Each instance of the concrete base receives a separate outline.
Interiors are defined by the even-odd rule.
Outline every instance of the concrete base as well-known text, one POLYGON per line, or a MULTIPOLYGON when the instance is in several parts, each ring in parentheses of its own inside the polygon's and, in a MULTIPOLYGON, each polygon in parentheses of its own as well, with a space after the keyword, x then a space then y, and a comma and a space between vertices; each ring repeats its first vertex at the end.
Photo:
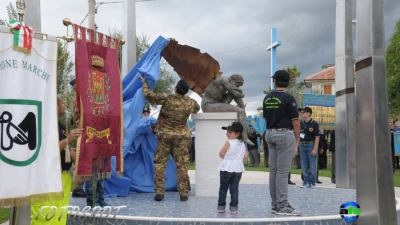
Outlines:
POLYGON ((196 132, 195 145, 196 153, 195 151, 196 174, 196 196, 211 197, 218 197, 219 181, 219 173, 217 168, 221 160, 217 154, 227 139, 225 131, 221 129, 222 126, 226 126, 237 120, 237 113, 201 113, 193 116, 196 132))

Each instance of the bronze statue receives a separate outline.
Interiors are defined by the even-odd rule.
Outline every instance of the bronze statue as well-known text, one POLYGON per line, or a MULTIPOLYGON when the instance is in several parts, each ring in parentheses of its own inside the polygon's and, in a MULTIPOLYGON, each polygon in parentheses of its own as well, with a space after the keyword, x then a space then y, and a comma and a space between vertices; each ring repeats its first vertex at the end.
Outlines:
MULTIPOLYGON (((239 122, 246 128, 246 118, 245 105, 243 100, 244 96, 243 91, 239 88, 243 85, 244 81, 242 76, 238 74, 234 74, 227 78, 220 76, 217 77, 209 83, 204 92, 202 98, 201 107, 204 112, 237 112, 239 122), (233 100, 237 105, 237 106, 230 104, 233 100)), ((245 142, 251 145, 255 145, 247 138, 247 132, 243 132, 243 137, 245 142)))
MULTIPOLYGON (((244 96, 243 92, 240 88, 244 82, 242 75, 235 74, 227 78, 221 76, 219 63, 212 57, 206 53, 201 53, 200 50, 186 45, 180 45, 176 40, 171 39, 169 44, 167 45, 162 54, 166 61, 171 65, 181 78, 186 81, 193 91, 199 94, 202 98, 201 106, 204 112, 238 112, 238 119, 246 129, 246 118, 245 105, 243 101, 244 96), (229 104, 233 101, 236 101, 237 106, 229 104)), ((247 138, 247 133, 243 132, 244 141, 252 145, 254 144, 247 138)))

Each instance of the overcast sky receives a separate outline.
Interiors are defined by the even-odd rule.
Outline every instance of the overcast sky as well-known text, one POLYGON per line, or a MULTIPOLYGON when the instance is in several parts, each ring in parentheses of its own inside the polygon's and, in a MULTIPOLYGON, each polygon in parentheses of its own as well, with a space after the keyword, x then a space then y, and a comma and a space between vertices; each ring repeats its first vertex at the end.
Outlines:
MULTIPOLYGON (((278 37, 282 44, 278 49, 278 68, 284 68, 295 64, 300 70, 303 77, 318 72, 323 64, 333 64, 335 59, 335 0, 187 0, 155 0, 136 2, 137 30, 137 35, 147 35, 151 43, 160 35, 167 38, 172 37, 182 44, 190 45, 210 54, 219 61, 221 68, 225 75, 236 73, 242 74, 245 80, 244 89, 246 97, 248 115, 256 113, 256 108, 260 106, 263 98, 262 91, 269 86, 270 54, 265 49, 270 43, 270 30, 274 25, 278 30, 278 37)), ((87 12, 87 0, 41 0, 42 18, 42 31, 52 35, 65 35, 66 31, 61 19, 68 17, 75 23, 80 23, 84 18, 87 12)), ((107 33, 115 28, 122 30, 123 12, 123 4, 100 5, 96 18, 96 23, 100 31, 107 33)), ((400 18, 400 0, 385 0, 385 31, 387 43, 394 30, 395 24, 400 18)), ((0 0, 0 18, 7 18, 5 6, 11 1, 7 0, 0 0)))

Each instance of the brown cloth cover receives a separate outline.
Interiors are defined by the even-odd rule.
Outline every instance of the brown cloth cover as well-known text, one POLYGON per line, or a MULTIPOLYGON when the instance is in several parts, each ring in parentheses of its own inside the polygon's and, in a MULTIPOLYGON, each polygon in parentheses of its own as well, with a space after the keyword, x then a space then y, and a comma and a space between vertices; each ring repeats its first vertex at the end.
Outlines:
POLYGON ((218 61, 217 61, 207 53, 201 53, 199 49, 189 46, 185 45, 181 45, 175 40, 171 39, 169 43, 165 48, 162 53, 162 55, 167 62, 171 65, 181 78, 187 82, 191 89, 200 95, 202 94, 207 86, 215 77, 219 75, 220 67, 218 61))

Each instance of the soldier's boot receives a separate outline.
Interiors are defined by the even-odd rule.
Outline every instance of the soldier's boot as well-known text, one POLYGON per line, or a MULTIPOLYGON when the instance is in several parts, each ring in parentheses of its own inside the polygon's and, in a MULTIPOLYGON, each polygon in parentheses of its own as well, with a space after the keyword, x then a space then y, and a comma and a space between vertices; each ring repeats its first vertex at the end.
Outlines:
POLYGON ((186 195, 180 195, 180 201, 187 201, 188 200, 188 196, 186 195))
POLYGON ((164 198, 164 194, 156 194, 154 198, 155 201, 162 201, 164 198))

